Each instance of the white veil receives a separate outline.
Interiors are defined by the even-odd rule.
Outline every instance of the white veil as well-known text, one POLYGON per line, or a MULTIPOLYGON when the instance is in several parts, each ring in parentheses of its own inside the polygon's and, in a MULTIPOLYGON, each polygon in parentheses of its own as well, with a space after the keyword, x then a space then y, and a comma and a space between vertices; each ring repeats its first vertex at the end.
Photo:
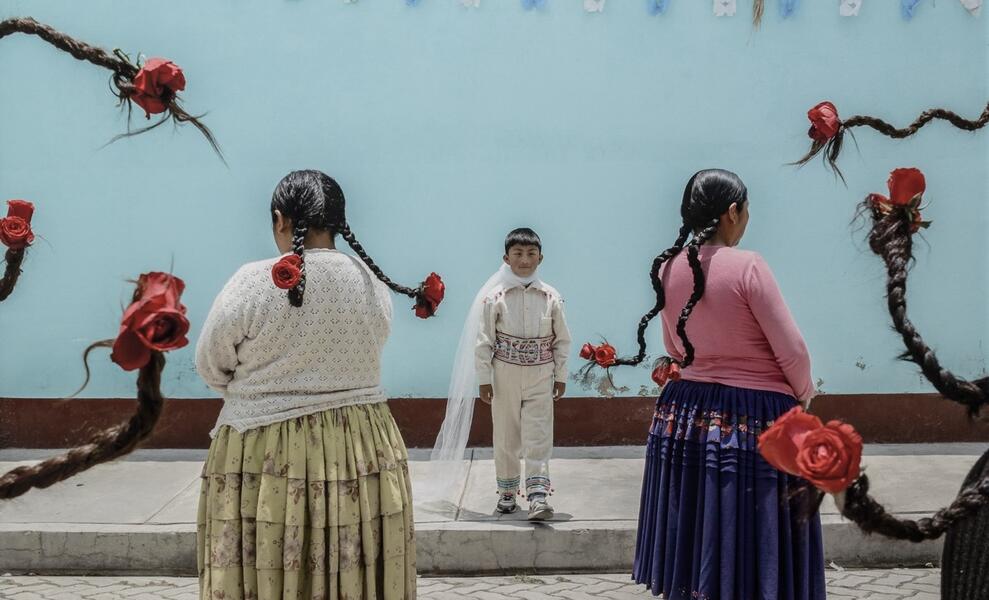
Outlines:
POLYGON ((430 456, 430 484, 417 499, 428 504, 457 505, 467 477, 470 463, 465 454, 473 417, 473 411, 478 388, 475 367, 475 354, 484 300, 500 287, 509 288, 518 285, 527 285, 535 281, 536 277, 522 278, 514 274, 509 266, 503 263, 497 272, 489 278, 477 293, 468 312, 457 348, 450 379, 445 417, 430 456))

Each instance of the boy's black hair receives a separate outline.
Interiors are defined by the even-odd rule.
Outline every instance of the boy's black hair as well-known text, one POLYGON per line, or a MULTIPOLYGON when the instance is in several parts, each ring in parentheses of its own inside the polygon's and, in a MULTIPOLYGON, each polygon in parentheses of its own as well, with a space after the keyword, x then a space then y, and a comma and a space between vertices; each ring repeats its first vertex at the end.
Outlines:
POLYGON ((517 228, 510 232, 505 239, 505 254, 507 255, 513 246, 521 246, 528 245, 535 246, 542 252, 542 247, 540 238, 536 232, 529 228, 517 228))

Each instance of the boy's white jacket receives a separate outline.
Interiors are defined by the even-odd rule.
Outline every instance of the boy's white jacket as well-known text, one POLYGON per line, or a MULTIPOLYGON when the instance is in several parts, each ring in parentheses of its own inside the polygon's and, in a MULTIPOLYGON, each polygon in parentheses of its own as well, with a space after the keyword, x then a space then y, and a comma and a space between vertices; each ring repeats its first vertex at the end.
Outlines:
MULTIPOLYGON (((521 278, 514 274, 508 264, 503 263, 496 273, 490 277, 477 293, 467 315, 457 349, 451 374, 445 418, 431 453, 431 461, 459 461, 463 460, 472 421, 474 402, 476 396, 477 382, 475 367, 475 352, 484 300, 500 288, 527 285, 539 280, 535 277, 521 278)), ((456 469, 448 469, 443 473, 453 473, 456 469)))

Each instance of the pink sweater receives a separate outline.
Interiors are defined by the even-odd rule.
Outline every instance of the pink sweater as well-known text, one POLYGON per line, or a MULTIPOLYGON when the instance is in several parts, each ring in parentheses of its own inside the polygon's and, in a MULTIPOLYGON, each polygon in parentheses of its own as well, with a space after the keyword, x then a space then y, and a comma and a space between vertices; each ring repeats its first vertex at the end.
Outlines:
MULTIPOLYGON (((784 300, 770 268, 758 253, 722 246, 701 246, 700 257, 706 280, 705 293, 687 321, 686 332, 695 350, 695 361, 683 371, 683 379, 785 393, 805 402, 815 394, 808 350, 800 332, 784 300)), ((693 279, 686 250, 664 265, 662 279, 666 295, 666 304, 661 314, 665 347, 670 356, 681 360, 685 349, 676 331, 679 316, 693 289, 693 279)))

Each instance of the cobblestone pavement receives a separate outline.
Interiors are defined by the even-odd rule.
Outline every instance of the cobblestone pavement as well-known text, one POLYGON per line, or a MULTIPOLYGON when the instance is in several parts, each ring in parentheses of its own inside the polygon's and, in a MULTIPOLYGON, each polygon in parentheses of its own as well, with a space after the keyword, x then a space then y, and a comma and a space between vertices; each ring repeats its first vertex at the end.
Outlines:
MULTIPOLYGON (((627 574, 583 574, 579 575, 545 575, 494 577, 424 577, 419 579, 419 600, 584 600, 590 598, 609 600, 646 600, 652 597, 643 588, 630 583, 627 574)), ((197 580, 193 578, 145 577, 98 577, 0 576, 0 600, 197 600, 197 580)), ((940 572, 936 569, 895 569, 891 570, 827 570, 828 599, 897 600, 939 600, 940 572)))

